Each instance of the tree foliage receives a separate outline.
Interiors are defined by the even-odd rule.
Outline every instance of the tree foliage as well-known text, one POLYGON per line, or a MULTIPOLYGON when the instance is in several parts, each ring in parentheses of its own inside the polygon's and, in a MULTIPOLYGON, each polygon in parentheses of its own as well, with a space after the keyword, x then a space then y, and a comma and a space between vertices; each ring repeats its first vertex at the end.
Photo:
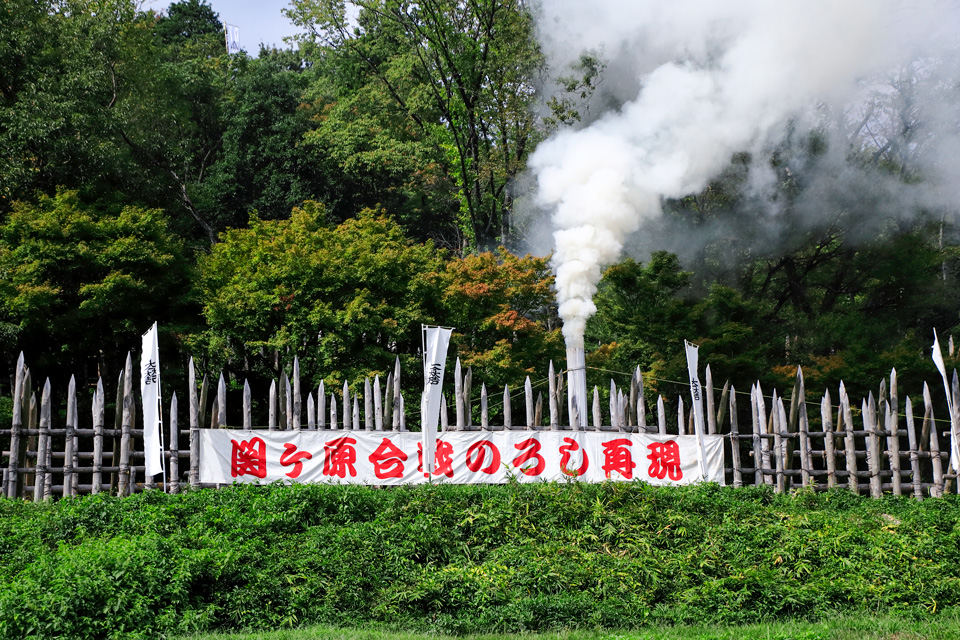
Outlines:
POLYGON ((16 200, 32 197, 36 189, 51 194, 58 184, 94 191, 115 189, 124 182, 128 168, 121 149, 112 142, 117 107, 129 91, 124 65, 135 58, 135 51, 144 44, 144 32, 137 20, 133 5, 126 0, 13 0, 4 4, 0 24, 0 126, 4 150, 0 157, 0 201, 5 210, 16 200))
POLYGON ((207 350, 216 365, 242 371, 244 366, 272 377, 280 373, 272 358, 275 349, 282 353, 282 366, 299 354, 304 379, 338 386, 345 381, 351 384, 373 375, 391 372, 398 356, 407 371, 416 370, 416 350, 419 346, 420 323, 433 323, 436 286, 430 276, 440 268, 440 259, 432 246, 413 244, 405 238, 397 224, 381 214, 369 210, 335 227, 325 224, 323 206, 308 202, 287 220, 270 221, 253 218, 248 229, 227 230, 209 255, 200 261, 200 293, 209 330, 206 336, 207 350))
MULTIPOLYGON (((162 11, 144 11, 132 0, 8 0, 0 11, 0 356, 9 361, 23 348, 36 366, 101 360, 115 364, 149 321, 173 326, 177 344, 234 373, 272 379, 298 353, 308 376, 337 384, 390 370, 397 356, 408 371, 419 367, 419 323, 454 325, 454 351, 488 385, 516 384, 563 356, 546 259, 489 249, 520 246, 512 207, 529 152, 555 128, 575 126, 605 74, 603 52, 583 52, 569 70, 547 69, 533 34, 531 6, 522 0, 294 0, 288 14, 304 31, 295 50, 226 55, 220 18, 205 0, 178 0, 162 11), (203 314, 188 302, 193 289, 203 298, 203 314)), ((929 344, 933 327, 948 334, 960 320, 958 228, 953 208, 928 197, 949 187, 948 139, 928 134, 928 122, 949 130, 955 93, 950 60, 923 59, 864 86, 864 103, 835 114, 823 107, 815 131, 804 133, 792 123, 775 147, 738 153, 703 192, 665 201, 645 262, 627 260, 608 269, 587 334, 590 366, 627 373, 640 364, 653 392, 684 376, 682 340, 698 342, 718 377, 783 386, 801 364, 811 385, 834 387, 842 378, 852 391, 865 390, 895 365, 903 379, 930 377, 929 344)))
MULTIPOLYGON (((93 359, 106 370, 118 364, 106 360, 137 346, 138 336, 156 320, 169 327, 184 327, 183 316, 191 317, 188 311, 189 275, 180 241, 171 234, 161 211, 130 206, 107 208, 85 204, 75 192, 69 191, 41 197, 37 203, 16 202, 0 230, 0 318, 15 328, 18 345, 37 367, 63 371, 93 359)), ((8 347, 3 355, 10 359, 16 355, 8 347)))
POLYGON ((420 142, 451 185, 459 208, 453 220, 463 246, 483 247, 497 241, 505 242, 509 232, 512 199, 508 185, 520 171, 537 138, 536 122, 531 108, 535 95, 533 80, 543 61, 532 35, 532 17, 521 0, 483 0, 463 3, 456 0, 429 0, 417 3, 394 0, 354 0, 348 5, 359 13, 355 25, 347 17, 346 4, 339 0, 296 0, 288 14, 299 25, 308 30, 321 49, 315 54, 334 66, 342 98, 360 94, 380 96, 375 101, 351 101, 353 109, 384 109, 385 115, 367 112, 369 117, 381 122, 390 122, 389 137, 420 142))
POLYGON ((564 350, 554 307, 553 278, 546 258, 530 256, 519 257, 501 248, 497 253, 487 252, 449 261, 442 275, 442 302, 445 322, 457 328, 453 336, 453 344, 464 367, 473 367, 476 375, 495 391, 507 383, 517 390, 527 374, 535 379, 543 376, 545 364, 551 358, 559 361, 564 350))

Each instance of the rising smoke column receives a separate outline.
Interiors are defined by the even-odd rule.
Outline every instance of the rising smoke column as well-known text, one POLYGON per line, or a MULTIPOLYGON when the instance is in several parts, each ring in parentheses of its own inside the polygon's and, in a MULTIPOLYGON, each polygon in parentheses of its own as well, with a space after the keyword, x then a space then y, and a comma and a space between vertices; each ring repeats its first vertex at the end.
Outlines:
MULTIPOLYGON (((859 77, 891 61, 892 27, 897 26, 897 2, 878 0, 728 0, 721 2, 698 0, 643 1, 634 3, 606 0, 602 2, 546 2, 542 25, 595 25, 582 34, 582 47, 602 47, 618 56, 633 55, 640 90, 619 109, 606 114, 582 129, 563 131, 539 146, 529 163, 537 179, 539 203, 553 212, 554 240, 553 269, 567 349, 582 349, 585 322, 597 310, 592 300, 604 268, 619 259, 626 239, 647 219, 660 215, 660 199, 681 197, 702 190, 736 152, 756 150, 819 101, 841 101, 854 94, 859 77)), ((556 50, 579 51, 567 42, 556 50)), ((546 40, 546 50, 557 43, 546 40)))
POLYGON ((629 236, 661 212, 660 201, 701 191, 737 152, 747 151, 759 156, 771 141, 782 138, 788 123, 799 124, 820 105, 846 104, 864 90, 861 79, 917 57, 916 43, 957 23, 949 2, 909 3, 892 0, 639 0, 630 3, 619 0, 547 0, 541 10, 541 40, 556 69, 584 50, 601 50, 612 65, 614 84, 625 70, 633 74, 618 86, 639 88, 633 95, 618 95, 618 87, 610 92, 619 106, 579 129, 564 130, 539 146, 529 163, 537 181, 537 202, 552 213, 557 298, 566 342, 571 414, 576 403, 582 425, 586 425, 585 324, 597 310, 592 300, 604 268, 617 261, 629 236))

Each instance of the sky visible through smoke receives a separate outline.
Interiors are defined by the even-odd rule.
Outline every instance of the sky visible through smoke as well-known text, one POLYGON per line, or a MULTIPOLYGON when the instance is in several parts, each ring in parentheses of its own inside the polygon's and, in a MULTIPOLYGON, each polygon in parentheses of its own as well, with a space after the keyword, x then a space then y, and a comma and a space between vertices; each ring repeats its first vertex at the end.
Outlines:
POLYGON ((662 202, 699 192, 730 166, 735 153, 751 159, 745 189, 764 243, 776 242, 781 229, 802 224, 816 225, 843 207, 845 198, 876 209, 878 216, 907 216, 920 209, 950 207, 957 197, 958 132, 956 46, 960 31, 956 2, 932 0, 913 4, 896 0, 677 0, 626 2, 619 0, 551 0, 543 3, 539 20, 540 39, 555 71, 564 69, 586 51, 598 54, 606 66, 602 83, 587 105, 581 125, 560 131, 539 146, 529 163, 536 186, 533 207, 550 217, 558 299, 568 346, 581 346, 586 320, 596 311, 592 299, 604 268, 630 254, 665 248, 681 253, 719 233, 729 233, 722 221, 682 240, 663 233, 662 202), (785 213, 769 195, 783 176, 771 167, 770 157, 776 149, 789 172, 793 141, 806 140, 815 129, 826 145, 815 166, 804 166, 805 194, 785 213), (849 161, 852 154, 899 159, 905 170, 884 173, 849 161), (903 180, 908 169, 923 174, 922 182, 903 180))

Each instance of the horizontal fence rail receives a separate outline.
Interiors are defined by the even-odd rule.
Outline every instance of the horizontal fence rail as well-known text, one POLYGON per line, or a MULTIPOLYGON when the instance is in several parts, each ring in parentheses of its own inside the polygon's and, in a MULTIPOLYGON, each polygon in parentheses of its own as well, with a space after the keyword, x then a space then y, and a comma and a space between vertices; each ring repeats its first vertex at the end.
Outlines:
MULTIPOLYGON (((728 381, 717 394, 708 364, 703 396, 707 433, 725 436, 725 481, 734 487, 766 484, 779 493, 802 487, 818 489, 844 487, 858 494, 938 497, 952 490, 957 476, 950 469, 950 451, 956 441, 960 382, 954 370, 949 424, 935 420, 930 389, 924 383, 922 408, 907 397, 900 404, 896 371, 857 406, 840 383, 836 405, 828 389, 820 400, 819 421, 810 419, 802 369, 798 367, 790 398, 754 385, 750 391, 749 421, 742 425, 738 403, 745 398, 728 381)), ((227 388, 221 374, 213 390, 206 375, 198 386, 193 359, 188 362, 187 424, 181 429, 177 396, 174 392, 168 406, 164 452, 168 478, 159 485, 144 473, 143 430, 137 427, 131 354, 118 378, 113 422, 106 422, 106 396, 102 378, 93 393, 88 417, 78 416, 76 383, 72 377, 66 392, 64 424, 53 425, 50 381, 45 382, 38 403, 30 372, 21 354, 16 366, 11 428, 0 430, 0 496, 33 500, 107 492, 120 496, 160 487, 174 494, 187 486, 201 487, 199 480, 199 429, 227 427, 227 388)), ((565 375, 549 363, 544 414, 544 397, 527 376, 518 399, 508 385, 492 399, 485 384, 474 390, 472 370, 455 363, 452 406, 443 398, 440 417, 440 432, 518 430, 578 430, 581 423, 590 423, 586 430, 634 433, 693 435, 694 415, 689 397, 679 396, 676 418, 668 417, 662 395, 648 413, 641 371, 637 367, 625 389, 611 379, 608 406, 602 406, 599 389, 594 388, 586 422, 579 419, 580 407, 566 403, 565 375), (501 423, 491 423, 492 412, 501 423)), ((295 357, 289 378, 285 372, 269 386, 266 427, 253 426, 251 386, 243 382, 241 418, 234 428, 278 430, 359 430, 403 432, 408 430, 399 359, 383 383, 379 376, 363 380, 353 392, 347 383, 333 393, 322 382, 303 399, 298 361, 295 357)))

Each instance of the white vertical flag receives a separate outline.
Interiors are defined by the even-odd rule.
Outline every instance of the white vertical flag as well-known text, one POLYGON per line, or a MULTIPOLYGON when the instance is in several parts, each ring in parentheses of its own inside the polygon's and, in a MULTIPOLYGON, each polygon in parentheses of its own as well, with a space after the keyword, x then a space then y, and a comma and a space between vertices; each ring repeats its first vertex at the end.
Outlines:
POLYGON ((141 375, 141 394, 143 406, 143 428, 145 467, 145 476, 150 477, 163 472, 161 436, 160 391, 160 380, 158 342, 158 331, 157 322, 142 336, 141 375))
POLYGON ((448 328, 423 326, 424 388, 421 404, 422 446, 424 472, 428 475, 433 473, 434 468, 437 433, 442 392, 442 381, 444 376, 446 356, 452 329, 448 328))
POLYGON ((934 342, 932 350, 932 357, 935 364, 942 377, 950 414, 951 426, 951 465, 955 471, 960 470, 960 443, 958 443, 957 435, 958 431, 957 424, 957 417, 955 407, 955 399, 953 397, 936 331, 934 329, 934 342))
POLYGON ((694 414, 694 422, 697 439, 697 447, 701 473, 703 478, 707 478, 704 454, 704 437, 705 433, 701 385, 698 375, 698 346, 685 340, 685 348, 690 382, 691 396, 694 414))
POLYGON ((225 27, 226 42, 227 54, 236 54, 240 52, 239 31, 239 26, 227 24, 225 27))

